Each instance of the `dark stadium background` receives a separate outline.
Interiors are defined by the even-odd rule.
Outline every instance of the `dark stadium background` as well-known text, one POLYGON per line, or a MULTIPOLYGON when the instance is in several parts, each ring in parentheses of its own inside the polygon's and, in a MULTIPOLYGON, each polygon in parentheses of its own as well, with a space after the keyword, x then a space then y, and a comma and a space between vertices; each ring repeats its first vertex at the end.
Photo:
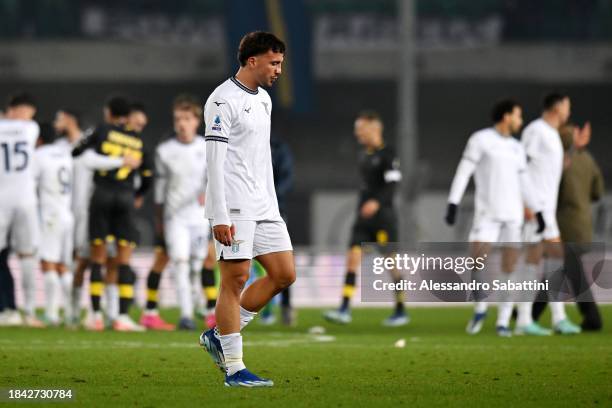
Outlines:
MULTIPOLYGON (((466 140, 471 132, 488 124, 488 113, 491 103, 502 96, 512 95, 524 103, 526 122, 536 117, 541 96, 550 89, 563 89, 572 96, 574 121, 581 123, 590 119, 595 129, 590 149, 598 161, 607 180, 612 180, 612 138, 612 53, 601 50, 601 44, 612 39, 612 2, 592 0, 453 0, 422 0, 417 2, 417 78, 416 137, 418 148, 415 180, 410 180, 420 192, 446 192, 466 140), (456 64, 470 68, 479 55, 495 49, 514 54, 513 67, 492 69, 485 78, 465 72, 455 75, 441 73, 427 64, 460 52, 456 64), (556 47, 550 65, 557 65, 557 71, 549 80, 521 72, 521 66, 536 47, 556 47), (597 61, 601 65, 589 67, 599 74, 593 78, 584 78, 570 70, 597 61), (602 58, 580 60, 580 56, 602 53, 602 58)), ((2 1, 0 5, 0 47, 0 94, 5 96, 17 89, 27 89, 41 102, 38 119, 48 121, 59 107, 76 107, 83 112, 86 125, 101 121, 101 106, 107 96, 117 92, 144 102, 148 110, 150 123, 144 134, 151 146, 171 133, 170 104, 176 93, 189 92, 205 99, 218 83, 234 72, 234 62, 226 48, 234 49, 226 22, 241 2, 203 1, 190 0, 177 2, 133 0, 97 2, 89 1, 2 1), (156 45, 168 47, 190 41, 193 52, 204 51, 201 66, 213 65, 218 67, 187 78, 172 75, 155 78, 71 78, 39 68, 32 74, 23 74, 20 65, 23 61, 13 50, 23 44, 67 50, 75 44, 99 47, 121 45, 143 54, 156 45), (204 34, 198 38, 197 25, 215 20, 224 31, 218 36, 229 44, 211 44, 204 34), (94 31, 89 27, 92 8, 106 18, 94 31), (168 23, 142 23, 164 16, 168 23), (178 20, 186 22, 184 32, 175 27, 178 20), (117 29, 131 26, 141 27, 133 31, 117 29), (212 48, 220 52, 207 53, 212 48)), ((386 137, 393 145, 402 135, 398 134, 398 85, 389 68, 381 69, 376 64, 395 65, 393 42, 398 29, 395 20, 398 5, 392 0, 362 1, 325 0, 283 3, 286 8, 297 7, 306 12, 312 35, 299 41, 309 41, 312 58, 305 107, 276 105, 272 132, 289 143, 295 158, 295 185, 289 200, 288 212, 293 241, 299 245, 313 245, 310 199, 316 191, 355 191, 359 183, 355 158, 358 148, 352 135, 353 114, 366 107, 380 111, 386 123, 386 137), (363 75, 342 72, 342 56, 333 56, 335 47, 318 43, 320 36, 315 29, 322 18, 332 23, 329 36, 347 43, 338 53, 353 61, 370 61, 363 75)), ((146 209, 138 216, 145 232, 152 218, 152 205, 149 199, 146 209)), ((289 61, 304 50, 289 43, 289 61)), ((142 244, 150 244, 151 236, 143 232, 142 244)), ((111 52, 98 58, 114 58, 111 52)), ((610 230, 606 223, 604 234, 609 236, 610 230)))

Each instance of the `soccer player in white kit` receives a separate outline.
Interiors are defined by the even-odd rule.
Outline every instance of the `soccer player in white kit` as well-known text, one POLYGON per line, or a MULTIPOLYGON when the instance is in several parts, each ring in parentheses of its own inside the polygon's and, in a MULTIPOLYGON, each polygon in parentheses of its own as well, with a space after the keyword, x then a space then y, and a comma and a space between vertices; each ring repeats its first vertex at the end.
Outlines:
MULTIPOLYGON (((448 224, 453 225, 456 219, 456 210, 473 173, 475 184, 475 207, 473 224, 469 237, 473 257, 490 252, 492 243, 499 242, 506 244, 502 251, 502 270, 508 279, 519 278, 519 271, 514 272, 520 252, 518 245, 521 241, 521 231, 524 214, 524 201, 537 211, 541 210, 541 201, 527 174, 527 165, 525 153, 519 141, 513 138, 512 134, 519 131, 523 123, 522 110, 519 104, 511 100, 503 100, 496 104, 491 112, 494 126, 475 132, 469 139, 453 180, 449 196, 446 220, 448 224)), ((496 329, 499 336, 506 337, 511 336, 509 324, 514 303, 508 298, 500 304, 496 329)), ((487 304, 482 301, 476 301, 474 316, 465 330, 471 334, 479 333, 486 314, 487 304)), ((539 231, 545 229, 542 214, 538 211, 539 231)), ((532 330, 532 334, 536 334, 536 330, 532 330)))
MULTIPOLYGON (((535 186, 541 193, 544 199, 544 208, 543 213, 547 227, 542 233, 538 233, 533 226, 532 207, 526 211, 528 221, 525 226, 525 241, 533 243, 528 249, 526 261, 526 268, 531 280, 536 278, 543 255, 547 256, 544 263, 545 276, 549 278, 558 273, 563 266, 563 252, 558 225, 556 219, 556 212, 559 188, 563 169, 564 152, 558 129, 567 122, 570 116, 571 106, 570 98, 566 95, 558 93, 551 93, 544 98, 542 116, 529 124, 522 133, 521 141, 525 149, 528 159, 528 173, 533 180, 535 186)), ((581 332, 580 327, 569 320, 565 312, 565 306, 563 302, 551 301, 552 324, 555 332, 559 334, 576 334, 581 332)), ((532 302, 525 302, 519 305, 519 310, 525 309, 517 323, 520 328, 532 324, 531 314, 532 302)))
POLYGON ((204 110, 208 176, 205 211, 212 224, 216 251, 221 273, 221 286, 216 308, 217 327, 201 334, 200 340, 215 362, 225 373, 225 385, 251 387, 273 386, 273 382, 259 377, 247 370, 242 360, 242 340, 241 331, 272 298, 295 281, 295 269, 291 241, 285 224, 279 213, 274 184, 271 159, 270 134, 272 105, 270 96, 262 87, 269 87, 279 78, 285 50, 285 44, 271 33, 253 32, 242 37, 238 53, 240 67, 237 74, 218 86, 207 100, 204 110), (250 263, 253 258, 257 259, 267 271, 267 276, 260 278, 243 291, 249 272, 250 263))
POLYGON ((157 220, 163 227, 166 244, 174 275, 181 315, 178 328, 184 330, 195 330, 194 313, 194 303, 192 296, 191 274, 199 275, 208 247, 209 224, 204 215, 204 207, 206 180, 206 141, 197 133, 203 110, 197 101, 186 97, 178 97, 174 104, 173 110, 175 137, 162 143, 157 147, 155 161, 155 204, 160 207, 155 213, 163 215, 163 220, 157 220))
POLYGON ((39 199, 41 245, 39 251, 44 282, 45 294, 45 323, 50 326, 56 326, 60 324, 59 313, 60 296, 64 301, 64 311, 66 323, 70 323, 72 315, 70 298, 72 290, 72 274, 69 268, 72 262, 73 240, 73 227, 74 219, 71 211, 72 195, 73 164, 70 144, 63 139, 55 140, 55 132, 50 124, 40 124, 39 146, 35 153, 35 174, 39 199))
POLYGON ((39 125, 32 120, 36 112, 36 104, 30 95, 23 93, 10 98, 4 119, 0 119, 0 196, 4 198, 0 202, 0 249, 7 247, 10 232, 14 250, 19 255, 21 270, 21 278, 24 296, 24 309, 23 325, 33 327, 43 327, 44 325, 35 315, 35 275, 39 242, 39 229, 34 168, 34 152, 39 133, 39 125))

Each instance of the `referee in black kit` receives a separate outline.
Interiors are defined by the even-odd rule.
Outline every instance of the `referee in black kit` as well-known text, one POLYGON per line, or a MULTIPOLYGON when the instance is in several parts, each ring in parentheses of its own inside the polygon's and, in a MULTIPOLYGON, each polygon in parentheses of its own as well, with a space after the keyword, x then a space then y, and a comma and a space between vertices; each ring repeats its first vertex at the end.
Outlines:
MULTIPOLYGON (((398 216, 393 204, 396 187, 401 180, 401 173, 399 169, 399 161, 393 149, 385 144, 383 136, 384 126, 381 118, 378 113, 371 111, 364 111, 357 115, 354 126, 354 132, 358 142, 365 148, 359 159, 359 168, 362 181, 359 197, 359 203, 357 217, 353 226, 351 239, 347 256, 347 268, 342 296, 342 302, 339 309, 326 311, 323 316, 329 321, 341 324, 349 324, 352 320, 350 309, 350 300, 354 293, 356 284, 356 275, 359 267, 361 254, 361 243, 366 242, 376 242, 382 251, 389 242, 398 242, 398 216)), ((396 291, 396 304, 393 314, 382 323, 386 326, 401 326, 409 323, 409 317, 404 310, 403 295, 402 291, 396 291)), ((399 280, 400 276, 394 276, 394 280, 399 280)))

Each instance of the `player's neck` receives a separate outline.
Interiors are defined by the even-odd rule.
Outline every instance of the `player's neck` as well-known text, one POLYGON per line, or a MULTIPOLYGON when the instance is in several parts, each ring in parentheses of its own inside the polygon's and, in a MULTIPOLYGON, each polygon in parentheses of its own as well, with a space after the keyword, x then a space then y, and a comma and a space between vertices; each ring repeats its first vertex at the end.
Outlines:
POLYGON ((257 82, 248 71, 243 68, 240 68, 236 74, 235 79, 239 81, 242 85, 248 88, 253 91, 256 91, 258 88, 258 84, 257 82))
POLYGON ((495 130, 502 136, 504 137, 508 137, 512 135, 511 134, 509 127, 501 123, 499 123, 494 125, 495 130))
POLYGON ((381 137, 377 138, 375 138, 368 146, 367 144, 366 150, 370 151, 374 151, 382 149, 384 146, 384 139, 381 137))
POLYGON ((555 129, 559 129, 560 125, 558 118, 553 114, 546 112, 545 111, 542 115, 542 119, 548 124, 555 129))
POLYGON ((82 133, 81 129, 77 128, 71 128, 73 129, 68 129, 66 133, 69 143, 73 143, 79 140, 82 134, 82 133))
POLYGON ((195 135, 179 136, 178 134, 176 137, 177 141, 183 144, 188 144, 192 143, 195 139, 195 135))

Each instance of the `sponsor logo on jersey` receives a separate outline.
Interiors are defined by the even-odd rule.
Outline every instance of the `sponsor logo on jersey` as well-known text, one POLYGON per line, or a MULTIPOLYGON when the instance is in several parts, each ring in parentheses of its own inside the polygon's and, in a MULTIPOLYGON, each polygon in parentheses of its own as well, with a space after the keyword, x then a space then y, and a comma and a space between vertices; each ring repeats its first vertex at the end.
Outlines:
POLYGON ((222 130, 221 125, 221 120, 219 115, 216 115, 214 121, 212 128, 213 131, 220 131, 222 130))

